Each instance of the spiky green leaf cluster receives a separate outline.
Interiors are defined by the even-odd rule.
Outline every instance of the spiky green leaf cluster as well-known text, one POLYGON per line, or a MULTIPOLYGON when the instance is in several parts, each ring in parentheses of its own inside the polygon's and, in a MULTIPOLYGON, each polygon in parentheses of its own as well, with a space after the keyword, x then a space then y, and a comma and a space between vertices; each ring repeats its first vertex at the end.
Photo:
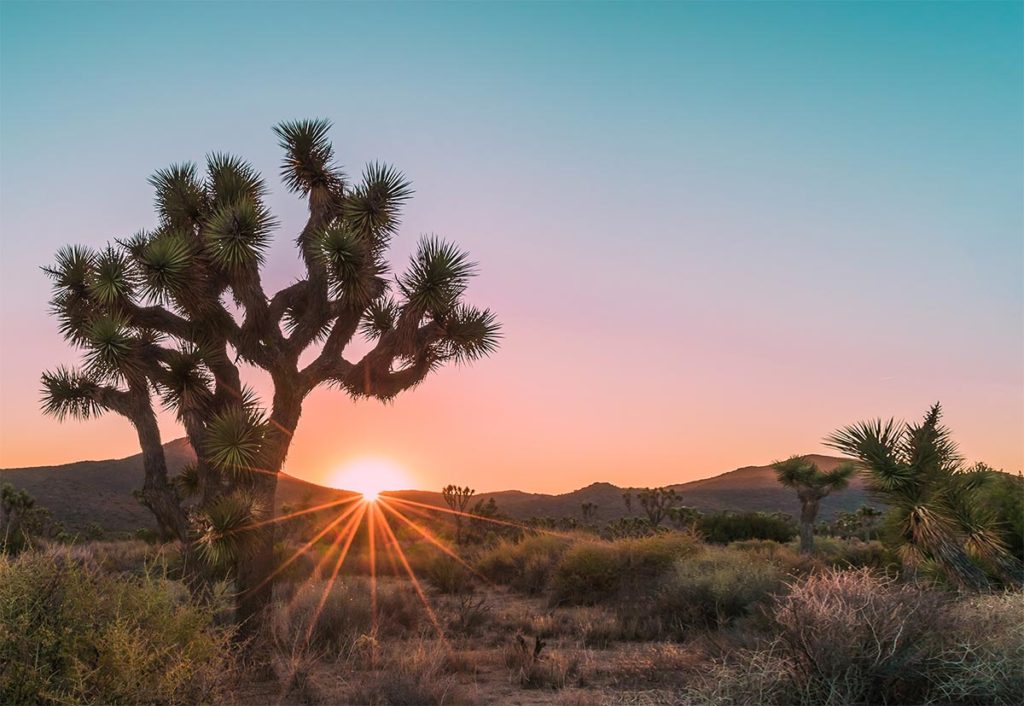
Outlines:
POLYGON ((857 471, 856 465, 848 462, 842 463, 829 471, 822 471, 817 464, 805 456, 793 456, 786 460, 773 463, 772 467, 776 472, 779 482, 789 487, 827 492, 844 489, 857 471))
POLYGON ((327 135, 331 127, 330 121, 322 119, 283 122, 273 128, 279 139, 279 145, 284 149, 286 154, 281 173, 282 179, 290 190, 308 196, 318 191, 318 198, 341 193, 343 183, 341 174, 333 163, 334 157, 333 147, 327 135))
POLYGON ((458 363, 465 363, 481 359, 496 351, 501 339, 500 326, 494 313, 488 309, 480 309, 460 302, 443 321, 444 337, 439 343, 440 357, 444 360, 452 360, 458 363))
POLYGON ((375 299, 378 291, 380 266, 366 238, 358 232, 341 225, 335 225, 320 232, 316 239, 316 255, 329 273, 333 296, 343 301, 350 307, 363 308, 375 299))
POLYGON ((978 501, 978 481, 964 478, 961 458, 949 430, 940 424, 941 407, 936 403, 919 423, 898 423, 893 420, 862 422, 837 431, 826 439, 826 445, 859 459, 869 473, 872 493, 890 506, 901 533, 900 553, 906 566, 919 567, 930 563, 942 568, 945 575, 964 587, 982 588, 988 585, 982 566, 994 570, 1006 580, 1019 583, 1022 570, 1007 554, 990 515, 978 501))
POLYGON ((151 299, 158 300, 168 299, 187 288, 190 283, 190 268, 193 263, 192 249, 186 235, 182 232, 164 231, 150 238, 143 248, 139 259, 142 272, 144 290, 151 299))
POLYGON ((79 371, 61 366, 55 371, 44 373, 42 377, 43 412, 62 421, 69 417, 77 419, 88 419, 98 415, 103 410, 96 397, 98 386, 93 379, 79 371))
POLYGON ((256 411, 240 406, 233 406, 216 414, 208 424, 204 444, 206 459, 214 468, 237 477, 250 472, 261 470, 259 462, 268 427, 267 423, 256 411))
POLYGON ((213 262, 224 270, 233 271, 263 263, 265 251, 269 243, 270 233, 276 224, 269 211, 258 202, 248 197, 242 197, 217 208, 207 222, 204 230, 207 246, 213 262))
POLYGON ((399 281, 399 287, 407 302, 406 306, 410 307, 413 311, 443 316, 453 309, 467 288, 470 278, 475 274, 476 264, 470 260, 468 255, 456 246, 432 235, 422 238, 417 250, 411 260, 409 268, 399 281))
POLYGON ((229 568, 250 551, 252 546, 249 530, 260 520, 266 510, 252 496, 240 491, 221 497, 196 517, 196 525, 197 543, 200 555, 210 566, 223 569, 229 568))
POLYGON ((86 348, 84 357, 86 373, 98 379, 119 379, 140 375, 142 364, 139 358, 140 348, 140 341, 126 319, 117 315, 102 315, 90 321, 85 330, 86 348))
POLYGON ((196 166, 190 163, 172 165, 165 169, 158 170, 149 180, 156 193, 156 206, 164 226, 172 230, 192 230, 200 223, 209 206, 208 196, 197 176, 196 166))
POLYGON ((346 224, 354 230, 368 239, 378 251, 386 247, 391 238, 397 231, 400 221, 401 208, 412 196, 413 190, 409 181, 394 167, 373 161, 364 171, 362 183, 346 196, 343 211, 346 224))

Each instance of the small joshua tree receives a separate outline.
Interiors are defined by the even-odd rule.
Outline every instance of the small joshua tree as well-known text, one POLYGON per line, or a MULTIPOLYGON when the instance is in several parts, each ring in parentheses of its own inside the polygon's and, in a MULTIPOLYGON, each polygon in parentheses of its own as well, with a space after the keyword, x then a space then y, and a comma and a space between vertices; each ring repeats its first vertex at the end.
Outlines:
POLYGON ((702 513, 693 507, 680 506, 669 508, 666 512, 667 517, 678 529, 690 531, 694 531, 702 516, 702 513))
POLYGON ((442 496, 445 502, 452 511, 456 513, 454 516, 456 531, 456 544, 462 544, 463 515, 471 497, 475 494, 475 490, 468 487, 462 487, 450 484, 442 489, 442 496))
POLYGON ((590 502, 585 502, 581 504, 581 510, 584 521, 588 521, 592 519, 597 508, 596 503, 590 502))
POLYGON ((622 494, 622 498, 626 507, 627 513, 632 514, 632 509, 633 493, 627 491, 622 494))
POLYGON ((305 272, 299 280, 272 295, 264 291, 260 269, 277 222, 264 201, 269 189, 256 169, 236 156, 210 153, 203 172, 188 163, 158 171, 150 180, 156 192, 157 227, 99 249, 64 247, 46 270, 53 283, 52 309, 67 341, 85 353, 79 369, 59 368, 43 375, 44 410, 58 418, 87 418, 107 411, 123 415, 136 428, 146 477, 139 498, 155 514, 164 538, 179 538, 194 549, 197 533, 204 554, 232 561, 243 633, 258 632, 260 614, 271 602, 275 565, 273 524, 248 520, 273 513, 275 490, 307 396, 319 386, 337 387, 358 399, 389 400, 415 386, 445 363, 474 361, 496 350, 500 333, 494 313, 468 304, 464 295, 477 267, 463 251, 433 235, 422 238, 404 274, 393 275, 386 257, 390 241, 398 232, 402 208, 412 194, 411 184, 394 168, 373 162, 355 182, 336 165, 327 120, 305 120, 279 124, 275 130, 284 153, 280 176, 288 189, 307 201, 308 218, 294 240, 305 272), (176 413, 199 460, 186 482, 177 487, 169 480, 152 395, 176 413), (242 382, 243 363, 266 371, 273 385, 272 399, 266 408, 242 382), (189 518, 177 489, 195 491, 197 517, 189 518), (369 350, 359 358, 346 355, 357 336, 369 342, 369 350))
POLYGON ((657 529, 666 517, 669 509, 679 500, 678 492, 673 489, 665 487, 645 489, 636 494, 642 508, 647 515, 651 527, 657 529))
POLYGON ((805 554, 813 553, 814 535, 814 526, 819 510, 820 501, 832 492, 844 489, 848 484, 849 480, 856 472, 855 464, 848 462, 842 463, 829 472, 822 472, 817 465, 804 456, 794 456, 789 459, 772 464, 780 483, 785 486, 796 489, 801 506, 800 527, 800 553, 805 554))

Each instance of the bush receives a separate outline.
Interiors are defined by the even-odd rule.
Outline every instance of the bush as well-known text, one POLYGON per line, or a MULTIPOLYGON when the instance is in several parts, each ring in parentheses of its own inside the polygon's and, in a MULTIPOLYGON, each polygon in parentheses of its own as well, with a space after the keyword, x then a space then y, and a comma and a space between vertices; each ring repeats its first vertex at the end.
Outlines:
POLYGON ((756 607, 766 604, 784 588, 784 572, 775 564, 762 560, 754 560, 748 554, 731 549, 709 548, 698 556, 678 561, 671 572, 662 580, 655 598, 644 610, 648 616, 657 619, 663 629, 678 637, 685 636, 691 629, 718 628, 738 618, 751 614, 756 607))
POLYGON ((425 561, 422 570, 423 577, 442 594, 462 594, 474 592, 474 578, 470 570, 452 557, 442 554, 425 561))
POLYGON ((701 545, 695 537, 680 533, 666 533, 647 537, 625 539, 612 542, 600 541, 581 542, 570 549, 563 555, 554 573, 552 581, 553 599, 558 602, 575 605, 586 605, 623 598, 636 599, 653 591, 657 579, 670 570, 676 560, 701 551, 701 545))
POLYGON ((15 559, 0 557, 0 703, 211 703, 220 701, 231 661, 230 634, 213 626, 211 611, 188 604, 185 589, 176 583, 148 576, 137 578, 109 575, 61 555, 30 553, 15 559))
POLYGON ((560 558, 574 542, 573 538, 544 534, 527 535, 520 542, 504 539, 481 553, 476 562, 477 569, 483 576, 496 583, 507 585, 518 591, 532 595, 539 593, 547 587, 551 575, 560 558))
POLYGON ((698 520, 696 528, 708 542, 719 544, 727 544, 734 541, 760 539, 786 543, 796 538, 799 532, 798 526, 791 516, 781 513, 763 513, 759 512, 745 513, 721 512, 705 514, 698 520))
POLYGON ((325 581, 311 582, 303 585, 287 603, 279 607, 274 619, 273 636, 276 643, 287 651, 306 644, 306 635, 309 631, 309 646, 335 654, 350 655, 364 636, 374 640, 406 637, 420 626, 425 611, 419 598, 410 584, 404 581, 397 582, 379 581, 377 588, 377 619, 374 625, 370 582, 362 578, 340 577, 333 583, 318 616, 317 609, 328 587, 325 581))
POLYGON ((557 566, 552 579, 553 599, 558 602, 573 605, 587 605, 609 600, 617 594, 621 579, 622 557, 619 550, 613 543, 595 541, 576 544, 564 554, 557 566))
POLYGON ((836 568, 869 568, 883 570, 891 569, 898 570, 900 566, 899 558, 879 541, 864 541, 857 539, 846 540, 828 537, 818 537, 815 541, 815 554, 823 561, 836 568))

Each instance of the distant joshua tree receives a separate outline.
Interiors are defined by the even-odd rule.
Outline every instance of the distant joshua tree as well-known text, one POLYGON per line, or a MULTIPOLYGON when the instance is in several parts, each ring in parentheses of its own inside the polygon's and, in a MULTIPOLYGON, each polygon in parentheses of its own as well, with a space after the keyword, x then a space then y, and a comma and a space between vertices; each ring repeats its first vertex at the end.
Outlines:
POLYGON ((588 521, 593 519, 595 512, 597 508, 597 504, 592 502, 585 502, 581 504, 581 509, 584 521, 588 521))
POLYGON ((622 494, 622 498, 628 513, 632 513, 632 509, 633 493, 627 491, 622 494))
POLYGON ((645 489, 636 494, 643 510, 647 514, 651 527, 656 529, 666 517, 668 511, 679 499, 678 493, 673 489, 665 487, 645 489))
POLYGON ((979 563, 991 567, 1005 583, 1020 586, 1024 581, 1024 566, 1010 554, 981 492, 991 480, 989 474, 964 472, 963 461, 948 429, 939 423, 942 408, 937 402, 919 423, 898 423, 892 419, 862 422, 837 431, 825 440, 828 445, 859 460, 869 473, 872 493, 889 504, 900 533, 900 554, 905 575, 913 577, 924 564, 937 565, 948 578, 965 589, 986 589, 991 583, 979 563))
POLYGON ((463 515, 471 497, 475 494, 475 490, 468 487, 461 487, 451 484, 443 488, 442 493, 442 497, 450 509, 459 514, 454 515, 456 534, 455 540, 457 545, 462 543, 463 529, 463 515))
POLYGON ((259 615, 271 602, 275 564, 273 523, 247 521, 273 512, 275 489, 307 396, 319 386, 336 386, 355 398, 388 400, 413 387, 442 365, 477 360, 496 350, 501 332, 493 312, 468 305, 463 296, 477 267, 464 252, 434 236, 422 238, 404 274, 394 276, 385 255, 399 228, 402 208, 413 193, 410 183, 393 167, 371 163, 358 181, 351 181, 336 163, 327 120, 306 120, 279 124, 274 130, 285 153, 280 174, 288 189, 307 200, 308 219, 295 240, 305 272, 302 278, 273 295, 265 292, 260 271, 277 222, 264 201, 269 190, 257 170, 237 157, 214 152, 207 157, 205 174, 187 162, 158 171, 150 180, 156 192, 157 227, 96 250, 75 246, 61 249, 47 272, 53 283, 51 308, 67 341, 85 352, 81 369, 58 368, 42 376, 45 411, 59 418, 87 418, 110 410, 127 418, 137 431, 146 473, 140 499, 156 515, 162 535, 193 545, 198 536, 209 557, 232 557, 237 599, 236 612, 244 635, 259 632, 259 615), (188 483, 197 492, 196 515, 190 519, 168 474, 155 414, 160 403, 175 411, 199 459, 188 483), (269 409, 242 383, 242 363, 265 371, 274 386, 269 409), (370 343, 369 351, 355 360, 345 356, 358 334, 370 343))
POLYGON ((785 486, 796 489, 801 506, 800 527, 800 553, 805 554, 813 554, 814 536, 814 526, 819 510, 820 501, 832 492, 844 489, 848 484, 850 479, 856 472, 856 465, 850 462, 842 463, 829 472, 822 472, 817 465, 805 456, 793 456, 786 460, 772 464, 780 483, 785 486))
POLYGON ((691 531, 695 530, 703 514, 694 507, 679 506, 670 508, 666 512, 667 517, 678 529, 691 531))

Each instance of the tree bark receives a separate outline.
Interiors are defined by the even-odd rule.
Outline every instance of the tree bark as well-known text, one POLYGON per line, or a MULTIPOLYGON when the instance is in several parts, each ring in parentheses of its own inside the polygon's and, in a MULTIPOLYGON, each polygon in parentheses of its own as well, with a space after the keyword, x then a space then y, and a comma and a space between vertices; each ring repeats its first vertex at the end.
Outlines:
POLYGON ((139 501, 152 512, 156 519, 162 541, 179 540, 187 543, 188 535, 187 518, 176 491, 169 481, 164 451, 155 415, 149 402, 148 391, 131 390, 136 398, 136 413, 130 417, 136 429, 143 457, 144 479, 143 489, 138 493, 139 501))
MULTIPOLYGON (((240 635, 243 639, 257 636, 265 622, 265 615, 272 603, 274 587, 273 572, 276 568, 274 555, 275 525, 269 522, 252 531, 249 545, 236 567, 236 620, 239 624, 240 635)), ((264 450, 262 468, 253 474, 250 489, 254 497, 269 517, 273 516, 278 475, 286 458, 301 411, 303 391, 297 381, 289 377, 281 379, 274 378, 275 392, 267 439, 264 450)))
POLYGON ((814 546, 814 525, 818 514, 820 498, 807 493, 800 493, 799 498, 801 502, 800 537, 800 553, 806 555, 813 554, 814 546))

